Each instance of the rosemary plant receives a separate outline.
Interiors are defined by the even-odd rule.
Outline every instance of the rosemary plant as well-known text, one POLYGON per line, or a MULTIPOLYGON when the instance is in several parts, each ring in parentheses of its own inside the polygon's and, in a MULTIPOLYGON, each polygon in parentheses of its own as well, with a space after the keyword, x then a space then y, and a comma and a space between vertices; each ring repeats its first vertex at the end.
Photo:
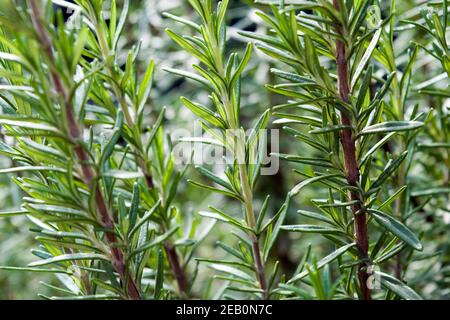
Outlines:
POLYGON ((32 297, 36 289, 29 284, 29 278, 43 280, 39 296, 45 299, 310 299, 437 299, 449 297, 450 246, 448 242, 450 175, 449 137, 450 65, 448 1, 280 0, 235 1, 190 0, 147 1, 111 0, 0 0, 0 202, 0 298, 32 297), (179 155, 186 143, 224 155, 220 162, 189 165, 199 154, 179 155), (202 136, 175 138, 176 129, 195 123, 202 128, 202 136), (267 149, 282 162, 279 172, 267 174, 267 149), (22 252, 33 243, 32 258, 22 252))
POLYGON ((41 259, 20 270, 55 273, 68 289, 57 289, 78 298, 115 298, 140 299, 151 293, 154 298, 175 294, 185 297, 189 295, 190 283, 185 274, 186 267, 175 245, 189 255, 198 233, 192 221, 190 235, 184 236, 180 230, 180 210, 172 205, 183 174, 174 167, 170 143, 166 143, 162 127, 164 108, 151 126, 143 117, 150 115, 147 102, 151 90, 154 62, 150 61, 142 78, 138 79, 136 58, 139 53, 139 45, 130 50, 123 68, 119 66, 118 47, 128 10, 128 0, 119 18, 115 1, 111 1, 109 24, 102 17, 104 1, 79 1, 75 4, 67 4, 81 15, 85 22, 79 30, 67 30, 62 17, 62 11, 53 11, 49 6, 43 14, 41 3, 36 0, 30 0, 24 11, 11 5, 12 15, 2 18, 1 56, 3 73, 9 84, 2 86, 4 112, 0 121, 9 136, 13 136, 18 143, 12 147, 2 142, 2 153, 13 158, 18 167, 2 170, 2 173, 31 172, 31 176, 14 178, 27 195, 20 211, 2 213, 2 216, 27 215, 36 226, 34 230, 42 247, 33 253, 41 259), (162 290, 166 263, 165 256, 179 290, 162 290), (152 268, 147 268, 150 261, 155 261, 152 268), (158 254, 160 245, 165 251, 158 254), (153 277, 153 285, 147 285, 153 277))
MULTIPOLYGON (((201 84, 209 90, 212 108, 182 97, 181 99, 184 105, 200 118, 202 128, 213 138, 215 143, 232 155, 224 171, 225 176, 221 177, 204 167, 198 165, 197 170, 213 182, 215 187, 191 181, 196 186, 226 195, 241 202, 243 210, 243 221, 233 215, 213 206, 208 206, 211 211, 199 213, 203 216, 225 222, 240 232, 244 232, 246 236, 235 235, 240 241, 237 249, 222 243, 217 244, 223 249, 234 256, 234 260, 227 261, 204 258, 199 260, 210 264, 210 267, 226 274, 221 278, 232 283, 226 289, 250 294, 266 299, 270 298, 278 269, 276 264, 270 273, 267 266, 268 254, 276 239, 280 225, 287 210, 289 198, 277 214, 265 222, 269 198, 267 197, 259 213, 255 213, 254 200, 254 190, 261 167, 263 145, 261 139, 260 130, 264 130, 269 120, 269 111, 264 112, 259 118, 248 137, 240 123, 241 77, 250 58, 253 45, 248 45, 241 59, 236 53, 227 54, 226 49, 227 34, 226 29, 226 14, 229 0, 219 2, 214 12, 211 0, 190 0, 189 2, 200 17, 201 23, 199 24, 168 14, 166 16, 193 28, 199 36, 181 36, 169 29, 167 31, 168 35, 181 47, 199 60, 202 65, 192 65, 197 74, 166 68, 168 72, 188 78, 201 84)), ((203 138, 200 142, 209 143, 210 139, 203 138)))
MULTIPOLYGON (((259 49, 271 57, 288 65, 291 70, 272 70, 275 75, 290 82, 274 85, 268 85, 268 89, 291 99, 288 103, 274 107, 274 115, 282 119, 276 121, 296 138, 317 150, 314 158, 287 154, 279 155, 286 160, 301 163, 313 163, 314 173, 297 172, 306 178, 291 191, 294 196, 310 183, 319 182, 329 189, 328 198, 312 200, 322 213, 300 210, 299 214, 320 221, 321 225, 285 225, 282 229, 294 232, 321 234, 333 242, 337 250, 317 265, 322 268, 332 258, 336 258, 346 251, 353 257, 355 262, 340 267, 339 271, 346 279, 341 293, 352 298, 356 294, 362 299, 371 299, 370 282, 374 266, 381 266, 406 245, 416 250, 422 250, 422 245, 417 236, 386 208, 401 195, 403 183, 389 195, 382 192, 387 181, 393 177, 409 153, 403 150, 390 160, 377 157, 377 152, 394 134, 403 136, 402 141, 408 141, 422 126, 426 115, 417 114, 411 119, 404 120, 403 101, 387 101, 386 94, 392 86, 395 94, 402 94, 402 87, 398 88, 397 74, 387 66, 384 80, 375 77, 371 60, 383 34, 384 50, 379 47, 376 57, 385 62, 391 53, 394 28, 384 32, 392 18, 381 20, 379 7, 371 1, 336 1, 332 3, 324 1, 313 2, 281 1, 260 1, 272 5, 273 17, 261 12, 257 13, 271 28, 269 35, 247 33, 243 34, 259 41, 259 49), (373 241, 369 238, 370 228, 374 228, 372 221, 383 230, 373 241), (303 133, 292 126, 309 127, 309 134, 303 133), (297 14, 297 10, 307 10, 312 12, 297 14), (378 89, 373 90, 376 82, 382 82, 378 89), (374 139, 383 134, 383 140, 374 139)), ((418 298, 417 294, 396 278, 378 270, 383 285, 404 298, 418 298)), ((289 279, 288 284, 299 283, 308 273, 302 272, 289 279)), ((402 76, 401 85, 406 86, 407 72, 402 76)), ((405 172, 400 172, 400 176, 404 179, 405 172)))
MULTIPOLYGON (((418 77, 410 76, 413 80, 412 91, 420 96, 423 104, 433 109, 432 113, 423 136, 419 136, 415 149, 417 161, 412 161, 411 166, 415 165, 425 171, 426 175, 420 178, 414 177, 414 185, 409 191, 409 196, 406 200, 406 205, 407 218, 420 213, 423 221, 419 221, 424 237, 424 241, 428 241, 438 235, 445 234, 445 223, 442 218, 449 212, 448 204, 449 200, 449 136, 450 124, 448 120, 449 110, 449 75, 448 18, 449 10, 448 1, 433 3, 425 3, 417 14, 413 16, 409 15, 400 20, 403 32, 414 30, 425 36, 419 40, 414 38, 410 41, 418 48, 412 74, 421 75, 418 77)), ((434 243, 432 252, 421 257, 428 257, 429 262, 438 266, 432 274, 428 269, 417 275, 413 281, 422 287, 437 277, 441 279, 437 281, 437 290, 441 289, 448 276, 445 271, 448 266, 448 245, 444 242, 434 243)), ((401 261, 404 271, 419 258, 412 255, 407 255, 401 261)), ((437 291, 432 292, 438 295, 437 291)))

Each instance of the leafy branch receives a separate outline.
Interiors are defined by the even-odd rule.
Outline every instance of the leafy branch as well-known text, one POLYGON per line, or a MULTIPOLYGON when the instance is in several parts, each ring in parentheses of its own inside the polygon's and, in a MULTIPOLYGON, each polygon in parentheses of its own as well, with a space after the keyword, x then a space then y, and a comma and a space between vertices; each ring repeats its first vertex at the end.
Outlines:
MULTIPOLYGON (((249 61, 252 50, 252 44, 248 45, 241 59, 236 53, 226 54, 226 13, 228 4, 227 0, 218 3, 217 10, 213 12, 212 1, 191 0, 190 3, 201 19, 201 24, 189 23, 179 18, 174 19, 188 26, 201 35, 199 37, 181 36, 168 28, 167 34, 181 47, 199 60, 204 65, 193 65, 196 74, 185 71, 166 69, 166 71, 191 79, 203 85, 210 90, 210 99, 213 105, 213 109, 182 97, 183 104, 200 118, 203 129, 212 136, 219 139, 218 144, 225 149, 231 152, 233 159, 225 170, 226 176, 225 180, 203 167, 198 167, 199 172, 225 189, 194 184, 205 189, 227 194, 239 200, 243 204, 245 221, 239 221, 231 215, 211 206, 209 208, 214 212, 202 212, 201 215, 223 221, 247 233, 248 241, 244 241, 245 245, 239 249, 243 252, 234 254, 244 265, 252 264, 251 269, 256 276, 259 288, 255 290, 253 282, 245 281, 251 287, 238 289, 231 286, 227 289, 260 294, 262 298, 267 299, 272 295, 266 268, 267 252, 273 244, 278 232, 279 226, 287 209, 288 202, 281 208, 279 213, 264 226, 262 226, 267 207, 267 202, 263 206, 262 212, 257 217, 254 207, 254 196, 253 191, 261 165, 261 152, 262 148, 259 136, 261 130, 265 128, 269 119, 269 113, 265 112, 257 121, 251 135, 247 137, 240 123, 241 77, 249 61), (251 262, 246 256, 246 249, 253 253, 251 262), (261 240, 265 237, 265 246, 261 251, 261 240), (219 129, 221 134, 214 133, 213 129, 219 129)), ((236 272, 230 267, 220 267, 220 270, 230 274, 233 278, 226 278, 232 282, 236 272)), ((173 15, 165 14, 170 19, 173 15)), ((248 275, 245 280, 252 279, 248 275)), ((217 260, 216 264, 222 264, 217 260)))

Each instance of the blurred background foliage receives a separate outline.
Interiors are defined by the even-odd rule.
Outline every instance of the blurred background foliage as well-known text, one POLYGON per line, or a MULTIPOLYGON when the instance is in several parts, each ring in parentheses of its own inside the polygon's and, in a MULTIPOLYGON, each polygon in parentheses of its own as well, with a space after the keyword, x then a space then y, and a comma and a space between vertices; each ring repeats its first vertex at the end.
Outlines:
MULTIPOLYGON (((155 60, 156 66, 154 85, 151 96, 152 112, 149 116, 149 121, 154 121, 162 108, 166 106, 165 130, 169 133, 179 128, 191 128, 195 118, 187 108, 182 107, 179 96, 188 96, 204 102, 208 95, 191 82, 164 72, 163 67, 189 70, 195 61, 189 54, 177 48, 164 31, 167 26, 184 34, 191 32, 163 17, 162 11, 193 19, 194 13, 185 0, 133 0, 120 46, 124 48, 122 60, 125 64, 128 49, 137 43, 141 45, 139 59, 143 73, 150 57, 155 60)), ((405 276, 407 283, 425 298, 432 299, 450 298, 450 206, 448 192, 432 196, 411 194, 411 202, 418 208, 416 216, 410 226, 417 234, 421 234, 424 251, 409 258, 412 262, 405 276)), ((442 141, 441 123, 429 125, 418 137, 418 149, 414 156, 414 164, 408 177, 412 190, 427 190, 439 185, 448 187, 450 166, 448 152, 448 144, 442 148, 433 147, 430 143, 442 141)), ((432 108, 448 119, 450 101, 449 78, 443 74, 440 62, 429 55, 424 50, 420 50, 413 68, 411 90, 408 105, 418 104, 421 110, 432 108)), ((242 113, 244 121, 251 122, 269 107, 283 103, 282 98, 266 89, 265 84, 273 82, 269 69, 278 65, 256 49, 246 70, 243 89, 242 113)), ((31 225, 24 216, 0 219, 0 266, 24 266, 33 259, 29 249, 35 246, 32 233, 28 230, 31 225)), ((329 242, 318 236, 283 232, 273 253, 280 262, 283 271, 289 277, 293 273, 308 247, 312 243, 314 257, 320 259, 333 249, 329 242)), ((0 270, 0 299, 35 299, 37 292, 52 296, 52 289, 44 286, 40 282, 55 283, 53 277, 42 274, 23 273, 0 270)), ((246 48, 242 43, 248 41, 238 34, 238 30, 255 31, 266 34, 267 28, 255 14, 255 10, 269 10, 264 6, 258 6, 250 0, 232 0, 228 11, 229 49, 246 48)), ((261 205, 265 195, 270 194, 272 198, 270 212, 276 212, 283 202, 287 193, 300 179, 291 172, 294 167, 307 172, 308 168, 304 165, 282 162, 279 173, 273 176, 264 176, 259 182, 255 194, 262 196, 257 200, 261 205)), ((220 207, 227 208, 228 200, 213 193, 209 194, 184 182, 179 189, 177 203, 186 216, 192 216, 212 203, 220 207)), ((408 58, 407 50, 413 41, 427 47, 433 39, 419 28, 400 23, 394 40, 396 60, 400 62, 399 70, 404 68, 408 58)), ((216 224, 215 228, 197 252, 195 256, 222 259, 226 255, 214 245, 219 240, 226 241, 232 238, 227 224, 216 224)), ((12 181, 10 175, 0 175, 0 210, 19 209, 23 194, 12 181)), ((307 187, 291 206, 285 224, 293 224, 301 220, 296 210, 312 208, 310 200, 328 191, 317 184, 307 187)), ((433 1, 401 0, 396 2, 398 19, 420 21, 420 10, 433 1)), ((194 290, 201 297, 211 298, 216 290, 206 292, 213 272, 201 264, 194 290)), ((280 153, 299 153, 306 151, 305 146, 294 142, 292 138, 280 131, 280 153)), ((390 1, 379 1, 383 17, 389 15, 390 1)), ((204 179, 191 167, 186 175, 198 181, 204 179)), ((10 160, 1 156, 1 168, 11 167, 10 160)), ((213 282, 213 288, 219 289, 221 282, 213 282)), ((303 223, 308 220, 301 217, 303 223)))

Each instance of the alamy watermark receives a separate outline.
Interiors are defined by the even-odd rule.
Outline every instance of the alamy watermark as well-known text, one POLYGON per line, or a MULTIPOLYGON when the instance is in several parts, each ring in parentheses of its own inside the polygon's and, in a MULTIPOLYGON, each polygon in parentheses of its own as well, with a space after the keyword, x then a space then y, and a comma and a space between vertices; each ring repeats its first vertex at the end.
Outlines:
POLYGON ((206 132, 199 121, 195 121, 193 131, 186 128, 180 128, 173 130, 171 135, 172 141, 177 142, 172 151, 174 155, 176 164, 213 165, 231 165, 235 164, 239 165, 243 164, 260 166, 260 175, 274 175, 278 173, 279 169, 279 159, 277 155, 280 149, 279 129, 246 130, 240 129, 228 129, 224 130, 214 129, 210 129, 206 132))
POLYGON ((368 266, 367 267, 367 273, 369 276, 367 280, 367 287, 371 290, 380 290, 381 288, 381 281, 380 270, 379 266, 374 265, 370 265, 368 266))

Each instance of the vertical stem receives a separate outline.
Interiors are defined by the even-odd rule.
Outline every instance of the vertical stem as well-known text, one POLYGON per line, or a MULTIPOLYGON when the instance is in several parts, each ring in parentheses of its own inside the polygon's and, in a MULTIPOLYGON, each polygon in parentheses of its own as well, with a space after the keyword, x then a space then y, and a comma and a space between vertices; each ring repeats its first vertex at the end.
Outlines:
MULTIPOLYGON (((126 269, 125 261, 122 250, 118 246, 117 236, 114 233, 114 223, 112 219, 107 205, 102 193, 99 185, 95 181, 95 174, 89 163, 89 157, 87 153, 80 142, 82 135, 81 130, 77 122, 73 111, 73 107, 60 78, 56 72, 51 70, 50 74, 55 87, 56 92, 60 95, 64 102, 64 111, 69 130, 70 136, 75 143, 74 151, 81 165, 81 169, 83 173, 84 183, 94 189, 99 222, 104 227, 111 254, 112 265, 118 274, 124 286, 127 284, 127 293, 130 298, 135 299, 141 299, 140 294, 133 279, 126 269)), ((31 16, 42 45, 49 59, 54 59, 51 40, 40 21, 41 17, 40 11, 37 4, 37 0, 29 0, 32 14, 31 16)))
POLYGON ((188 298, 188 289, 187 282, 184 270, 181 266, 178 255, 175 249, 172 244, 165 242, 164 246, 169 262, 171 268, 174 276, 177 282, 180 293, 183 298, 188 298))
MULTIPOLYGON (((254 212, 253 207, 253 195, 248 179, 248 175, 247 168, 245 163, 241 163, 239 166, 239 171, 245 205, 246 215, 246 219, 249 227, 254 229, 256 225, 256 221, 254 212)), ((265 275, 265 269, 264 264, 261 257, 261 253, 259 245, 259 237, 256 235, 251 235, 252 247, 253 254, 255 265, 257 275, 261 290, 263 290, 263 297, 266 301, 269 297, 267 283, 265 275)))
POLYGON ((259 241, 258 237, 254 236, 252 238, 252 246, 255 263, 255 265, 261 290, 263 290, 263 296, 264 300, 265 300, 269 299, 269 295, 268 290, 267 283, 265 275, 265 270, 264 265, 262 261, 260 248, 259 245, 259 241))
MULTIPOLYGON (((239 123, 239 119, 236 115, 232 100, 228 93, 222 95, 222 102, 224 106, 229 126, 236 136, 235 147, 236 157, 239 167, 239 177, 242 188, 242 194, 244 202, 246 222, 251 229, 255 230, 256 226, 256 220, 253 208, 253 193, 249 182, 249 178, 246 163, 246 157, 245 134, 241 134, 241 129, 239 123)), ((269 299, 269 294, 265 274, 265 268, 261 257, 261 253, 259 245, 259 236, 254 234, 247 234, 252 242, 252 248, 256 271, 260 287, 263 291, 263 299, 269 299)), ((227 79, 227 78, 224 66, 225 65, 220 43, 216 36, 216 33, 209 30, 210 39, 215 39, 214 47, 215 49, 216 71, 218 74, 222 75, 223 79, 227 79)))
MULTIPOLYGON (((355 237, 360 259, 364 259, 368 257, 368 245, 369 245, 366 213, 361 206, 362 200, 358 192, 352 191, 350 193, 351 200, 356 200, 360 202, 352 206, 352 210, 354 218, 355 237)), ((356 148, 351 128, 341 131, 341 141, 344 153, 344 160, 347 180, 350 186, 357 187, 360 174, 358 163, 356 157, 356 148)), ((338 73, 338 82, 340 98, 347 103, 349 102, 350 89, 348 76, 349 70, 346 44, 341 40, 337 38, 336 47, 336 57, 338 73)), ((368 283, 369 276, 366 270, 366 265, 363 261, 358 268, 358 276, 361 294, 363 299, 368 300, 372 299, 368 283)), ((351 116, 343 112, 341 115, 341 121, 343 125, 352 126, 351 116)), ((337 33, 344 36, 343 26, 336 26, 337 33)), ((340 12, 339 0, 333 0, 334 7, 340 12)))

